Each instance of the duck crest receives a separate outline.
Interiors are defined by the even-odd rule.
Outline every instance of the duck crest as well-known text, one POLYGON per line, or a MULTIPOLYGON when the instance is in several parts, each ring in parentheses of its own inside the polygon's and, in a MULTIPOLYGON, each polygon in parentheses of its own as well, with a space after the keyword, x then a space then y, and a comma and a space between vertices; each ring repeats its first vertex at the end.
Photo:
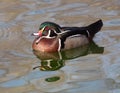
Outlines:
POLYGON ((50 28, 54 29, 57 33, 61 33, 60 29, 62 28, 57 24, 52 22, 46 21, 48 22, 44 22, 40 25, 39 30, 41 30, 44 26, 45 28, 45 30, 49 30, 50 28))

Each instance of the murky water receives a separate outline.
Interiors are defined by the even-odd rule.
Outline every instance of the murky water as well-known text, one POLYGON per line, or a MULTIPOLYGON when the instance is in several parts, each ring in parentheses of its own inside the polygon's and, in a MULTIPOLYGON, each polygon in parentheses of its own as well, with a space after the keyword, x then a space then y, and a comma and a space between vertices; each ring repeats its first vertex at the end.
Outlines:
POLYGON ((0 93, 60 93, 120 93, 120 57, 119 59, 120 51, 120 0, 0 0, 0 93), (98 19, 103 19, 104 25, 101 32, 97 33, 94 39, 95 43, 99 46, 94 45, 94 47, 90 48, 89 45, 83 48, 81 52, 77 55, 77 50, 72 51, 67 51, 61 54, 60 53, 53 55, 48 54, 44 54, 45 56, 55 58, 52 60, 41 60, 35 56, 32 50, 31 45, 34 38, 30 34, 37 31, 40 24, 45 21, 50 21, 55 22, 63 26, 84 26, 90 24, 98 19), (75 55, 69 55, 73 53, 75 55), (103 50, 103 46, 104 48, 104 53, 103 50), (36 67, 36 69, 32 69, 36 67))

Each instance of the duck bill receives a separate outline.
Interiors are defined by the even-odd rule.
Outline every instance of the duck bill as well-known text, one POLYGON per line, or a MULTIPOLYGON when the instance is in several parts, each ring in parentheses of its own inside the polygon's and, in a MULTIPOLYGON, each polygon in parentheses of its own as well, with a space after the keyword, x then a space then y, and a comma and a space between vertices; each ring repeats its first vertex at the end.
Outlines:
POLYGON ((40 31, 36 33, 32 33, 32 36, 40 36, 41 37, 42 36, 42 32, 40 31))
POLYGON ((32 33, 32 36, 39 36, 39 33, 32 33))
POLYGON ((43 32, 45 28, 44 26, 43 28, 36 33, 31 34, 34 36, 38 36, 41 37, 43 32))

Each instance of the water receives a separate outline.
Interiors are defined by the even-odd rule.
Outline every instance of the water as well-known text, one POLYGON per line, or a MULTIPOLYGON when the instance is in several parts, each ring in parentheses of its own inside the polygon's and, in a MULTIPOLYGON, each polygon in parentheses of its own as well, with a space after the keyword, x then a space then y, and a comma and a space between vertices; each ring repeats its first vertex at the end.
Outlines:
POLYGON ((59 0, 0 0, 0 93, 60 93, 120 93, 120 61, 119 57, 120 53, 120 10, 120 1, 118 0, 59 0), (61 53, 54 54, 45 54, 38 58, 33 53, 31 46, 34 37, 32 37, 30 33, 37 32, 39 26, 42 22, 46 21, 50 21, 55 22, 63 26, 84 26, 89 24, 99 19, 102 19, 104 24, 103 28, 100 32, 95 35, 94 41, 98 46, 95 45, 90 48, 90 45, 84 47, 80 53, 76 50, 72 50, 61 53), (42 57, 46 57, 47 55, 48 59, 41 59, 42 57), (104 46, 104 52, 102 51, 104 46))

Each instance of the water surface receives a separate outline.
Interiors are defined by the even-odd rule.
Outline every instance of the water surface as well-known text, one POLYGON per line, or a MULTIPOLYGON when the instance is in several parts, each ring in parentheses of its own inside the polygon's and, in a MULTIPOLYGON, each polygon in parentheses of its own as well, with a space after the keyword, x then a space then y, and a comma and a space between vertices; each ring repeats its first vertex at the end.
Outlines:
POLYGON ((59 0, 0 0, 0 93, 60 93, 120 93, 120 57, 119 59, 120 51, 120 9, 120 1, 118 0, 59 0), (89 48, 82 49, 78 57, 76 54, 78 53, 74 52, 75 56, 71 58, 70 51, 62 54, 67 54, 69 55, 62 58, 68 58, 60 60, 57 56, 54 57, 58 59, 50 61, 41 60, 35 56, 32 50, 31 45, 34 38, 30 34, 37 31, 40 24, 45 21, 50 21, 55 22, 63 26, 85 26, 97 20, 102 18, 104 25, 100 32, 95 35, 94 41, 99 47, 104 47, 104 53, 99 53, 95 51, 88 51, 89 48), (56 68, 52 68, 55 64, 56 68), (38 66, 34 71, 33 69, 38 66))

